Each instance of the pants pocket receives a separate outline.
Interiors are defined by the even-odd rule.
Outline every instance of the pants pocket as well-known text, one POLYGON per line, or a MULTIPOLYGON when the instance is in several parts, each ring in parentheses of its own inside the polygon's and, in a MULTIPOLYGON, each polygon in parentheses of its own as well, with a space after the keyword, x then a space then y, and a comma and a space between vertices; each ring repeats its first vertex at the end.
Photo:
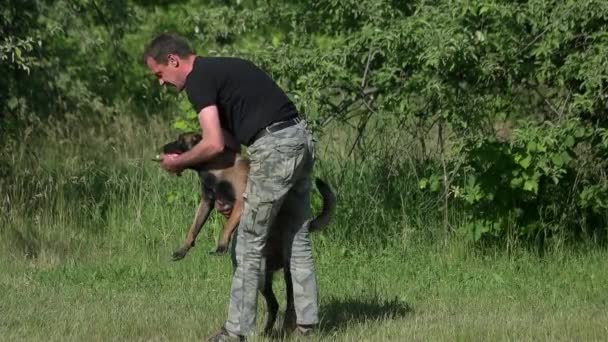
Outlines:
POLYGON ((249 235, 255 238, 259 238, 263 239, 267 236, 269 227, 273 217, 274 206, 274 202, 266 201, 253 200, 250 198, 245 198, 243 214, 240 227, 249 235))

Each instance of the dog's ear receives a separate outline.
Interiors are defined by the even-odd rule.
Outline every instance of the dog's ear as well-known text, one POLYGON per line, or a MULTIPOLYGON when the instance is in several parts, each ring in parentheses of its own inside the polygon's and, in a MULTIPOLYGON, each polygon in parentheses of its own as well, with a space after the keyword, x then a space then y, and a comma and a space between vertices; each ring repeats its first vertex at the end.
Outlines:
POLYGON ((183 133, 178 135, 177 139, 168 143, 162 147, 162 152, 165 154, 179 154, 183 153, 187 151, 191 148, 188 142, 190 140, 189 136, 193 133, 183 133))
POLYGON ((186 137, 185 135, 184 143, 188 150, 192 149, 193 147, 199 143, 202 139, 202 138, 201 134, 197 133, 189 133, 186 137))
POLYGON ((162 147, 162 152, 165 154, 180 154, 184 152, 185 152, 183 147, 179 139, 175 141, 173 141, 168 143, 162 147))

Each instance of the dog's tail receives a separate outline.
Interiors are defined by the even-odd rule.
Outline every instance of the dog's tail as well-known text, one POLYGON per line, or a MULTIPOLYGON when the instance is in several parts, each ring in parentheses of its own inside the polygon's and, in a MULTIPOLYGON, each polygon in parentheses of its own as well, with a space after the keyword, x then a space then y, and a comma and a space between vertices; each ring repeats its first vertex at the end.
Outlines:
POLYGON ((310 222, 309 227, 309 231, 313 232, 321 229, 328 225, 336 205, 336 199, 334 194, 331 190, 329 186, 323 181, 318 178, 315 181, 317 187, 323 199, 323 203, 321 211, 319 215, 310 222))

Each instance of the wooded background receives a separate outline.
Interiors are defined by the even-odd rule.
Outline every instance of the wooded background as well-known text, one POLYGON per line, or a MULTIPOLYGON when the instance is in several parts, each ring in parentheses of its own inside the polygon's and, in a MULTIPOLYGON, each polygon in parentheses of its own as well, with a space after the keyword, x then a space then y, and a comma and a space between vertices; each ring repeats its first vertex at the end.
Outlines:
MULTIPOLYGON (((388 239, 402 234, 403 224, 392 224, 401 219, 416 230, 431 230, 433 239, 446 239, 456 234, 478 242, 506 246, 515 241, 542 245, 548 240, 605 242, 608 228, 608 89, 608 2, 564 0, 499 1, 437 0, 312 0, 306 1, 218 0, 214 1, 120 0, 6 0, 0 11, 0 182, 6 193, 21 180, 40 179, 18 164, 13 153, 36 157, 38 141, 57 142, 52 148, 61 150, 72 142, 73 132, 103 132, 109 136, 122 129, 125 116, 142 127, 152 120, 164 120, 168 132, 191 129, 193 114, 186 100, 162 89, 147 71, 141 57, 144 45, 157 33, 169 31, 184 35, 200 55, 239 56, 253 60, 283 86, 319 137, 319 170, 339 193, 341 203, 337 218, 342 234, 363 241, 380 232, 388 239), (370 229, 376 223, 388 229, 370 229)), ((14 200, 3 200, 0 208, 7 213, 16 205, 14 200)), ((93 147, 85 159, 96 159, 93 147)))

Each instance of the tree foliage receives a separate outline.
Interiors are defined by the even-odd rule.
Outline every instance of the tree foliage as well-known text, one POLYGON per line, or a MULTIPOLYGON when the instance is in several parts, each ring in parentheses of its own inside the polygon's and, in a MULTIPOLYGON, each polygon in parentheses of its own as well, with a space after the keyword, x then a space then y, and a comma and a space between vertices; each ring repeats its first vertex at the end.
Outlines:
POLYGON ((189 38, 199 53, 209 55, 236 55, 250 58, 267 70, 287 91, 319 132, 331 122, 354 128, 358 136, 352 149, 376 156, 395 154, 397 159, 414 146, 423 173, 419 180, 420 187, 436 194, 446 230, 453 230, 448 213, 455 208, 465 211, 468 223, 459 228, 474 240, 506 237, 509 233, 527 239, 558 235, 578 238, 583 234, 605 234, 608 223, 607 135, 608 3, 604 1, 544 0, 515 1, 413 0, 325 0, 297 1, 253 0, 163 1, 23 1, 10 0, 1 11, 0 71, 6 76, 1 79, 0 109, 3 131, 8 134, 42 119, 72 116, 110 120, 113 115, 163 113, 177 117, 176 128, 187 128, 193 117, 185 104, 174 106, 174 98, 154 87, 139 58, 144 43, 158 31, 175 31, 189 38), (381 135, 405 136, 413 143, 399 147, 382 143, 381 135))

